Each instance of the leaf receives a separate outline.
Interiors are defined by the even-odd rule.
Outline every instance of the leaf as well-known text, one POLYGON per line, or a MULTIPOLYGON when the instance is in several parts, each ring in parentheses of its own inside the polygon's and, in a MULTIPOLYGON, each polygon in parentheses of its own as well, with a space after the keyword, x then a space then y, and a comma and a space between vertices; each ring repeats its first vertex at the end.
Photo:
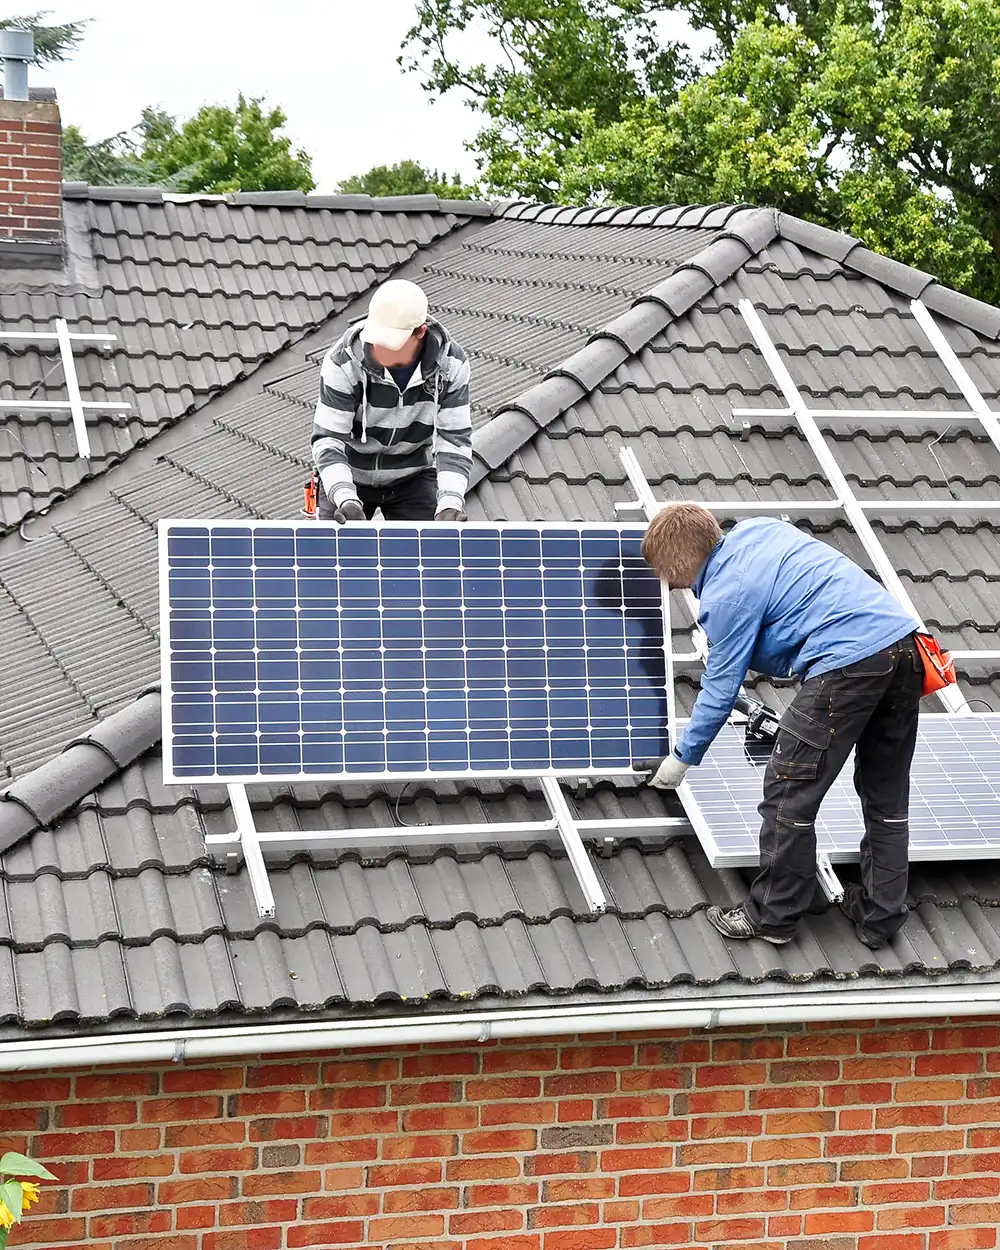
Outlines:
POLYGON ((5 1174, 13 1176, 21 1176, 38 1177, 50 1180, 58 1179, 49 1170, 39 1163, 21 1154, 14 1152, 7 1152, 0 1159, 0 1174, 5 1174))
POLYGON ((16 1222, 20 1222, 23 1212, 23 1195, 19 1181, 12 1180, 0 1185, 0 1202, 5 1203, 12 1214, 16 1222))
POLYGON ((8 1242, 9 1230, 5 1229, 0 1229, 0 1250, 6 1250, 8 1242))

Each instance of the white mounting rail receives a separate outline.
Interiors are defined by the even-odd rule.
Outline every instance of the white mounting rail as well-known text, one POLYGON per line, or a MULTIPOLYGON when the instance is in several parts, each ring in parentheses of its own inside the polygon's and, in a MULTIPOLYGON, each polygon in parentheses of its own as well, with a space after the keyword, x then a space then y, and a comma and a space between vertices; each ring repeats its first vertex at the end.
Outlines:
MULTIPOLYGON (((705 508, 725 514, 754 513, 806 516, 841 512, 856 532, 883 583, 923 626, 923 622, 869 519, 869 514, 939 514, 1000 512, 1000 502, 972 500, 931 501, 903 498, 888 500, 858 500, 816 420, 956 421, 978 421, 994 446, 1000 451, 1000 418, 990 408, 927 309, 919 300, 910 301, 912 313, 972 411, 809 409, 751 301, 742 299, 738 307, 788 406, 781 408, 733 409, 734 418, 792 418, 810 446, 836 498, 828 499, 737 501, 699 501, 705 508)), ((703 663, 707 652, 707 642, 697 622, 697 602, 690 590, 681 592, 694 624, 692 653, 673 653, 669 606, 664 609, 666 663, 671 699, 671 724, 675 723, 673 713, 673 670, 676 663, 703 663)), ((637 499, 615 504, 616 510, 641 510, 649 520, 665 503, 657 501, 632 448, 624 448, 619 456, 637 499)), ((719 856, 714 837, 686 783, 678 789, 691 823, 712 863, 719 856)), ((818 855, 818 879, 827 897, 834 901, 844 893, 827 855, 818 855)), ((949 687, 937 693, 948 712, 971 714, 969 703, 958 687, 949 687)), ((955 660, 1000 660, 1000 650, 952 651, 955 660)), ((670 597, 664 588, 664 603, 670 597)))
POLYGON ((386 847, 516 844, 528 844, 561 839, 589 910, 598 915, 609 905, 582 839, 588 838, 609 849, 616 839, 690 831, 691 825, 685 818, 667 816, 623 821, 610 819, 577 820, 573 816, 558 781, 550 776, 538 779, 552 814, 549 820, 377 827, 286 832, 258 830, 244 783, 226 786, 236 826, 230 833, 205 836, 206 848, 235 873, 242 858, 245 863, 260 918, 274 917, 276 907, 264 855, 288 857, 295 854, 350 849, 362 854, 386 847))
MULTIPOLYGON (((922 301, 911 300, 910 311, 972 410, 901 410, 809 408, 750 300, 742 299, 738 308, 785 399, 785 408, 733 408, 734 419, 793 418, 813 452, 836 497, 824 499, 737 501, 698 501, 707 509, 725 514, 752 513, 809 516, 820 513, 841 513, 855 531, 884 584, 923 627, 923 622, 870 521, 870 515, 953 515, 965 513, 1000 514, 1000 501, 971 499, 934 501, 903 497, 888 499, 858 499, 817 422, 817 418, 827 422, 846 420, 865 421, 978 422, 993 445, 1000 451, 1000 416, 991 409, 922 301)), ((638 482, 646 483, 631 449, 625 449, 620 456, 638 499, 614 505, 618 510, 643 509, 647 516, 664 504, 655 502, 647 483, 644 494, 638 482)), ((948 712, 967 714, 972 710, 960 687, 948 686, 936 694, 948 712)), ((999 649, 952 650, 953 659, 964 661, 994 661, 1000 659, 999 649)), ((674 663, 696 663, 702 640, 695 636, 696 655, 676 654, 674 663)))
POLYGON ((88 461, 92 455, 86 421, 87 411, 129 411, 132 405, 122 402, 100 401, 84 401, 81 395, 73 351, 73 343, 94 343, 108 348, 117 340, 115 335, 76 333, 71 332, 65 319, 55 319, 55 332, 28 332, 0 330, 0 341, 58 343, 68 397, 65 401, 0 399, 0 410, 37 410, 46 411, 69 410, 80 457, 88 461))
MULTIPOLYGON (((845 475, 771 339, 758 313, 749 300, 740 299, 739 309, 797 422, 799 429, 811 448, 837 497, 844 514, 858 536, 885 587, 890 590, 900 604, 925 628, 922 619, 845 475)), ((957 686, 947 686, 938 692, 938 697, 949 711, 967 713, 971 711, 965 696, 957 686)), ((895 501, 896 510, 907 511, 902 501, 895 501)), ((741 416, 740 412, 734 410, 734 416, 741 416)))

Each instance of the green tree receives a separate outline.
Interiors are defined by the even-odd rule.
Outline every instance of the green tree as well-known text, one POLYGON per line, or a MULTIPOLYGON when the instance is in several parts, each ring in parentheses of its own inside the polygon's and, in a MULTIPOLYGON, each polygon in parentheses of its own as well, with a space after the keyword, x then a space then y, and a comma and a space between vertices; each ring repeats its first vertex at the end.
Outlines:
POLYGON ((432 93, 462 88, 486 122, 472 146, 489 190, 563 202, 746 202, 776 207, 857 235, 872 248, 928 270, 952 285, 1000 303, 1000 6, 989 0, 839 0, 670 0, 614 4, 602 0, 422 0, 408 46, 432 93), (474 21, 500 23, 514 13, 555 20, 554 2, 560 11, 563 70, 535 64, 523 42, 527 28, 508 22, 502 68, 463 67, 453 59, 450 42, 474 21), (653 17, 669 8, 687 13, 693 26, 712 32, 715 43, 696 66, 685 48, 658 46, 653 17), (595 71, 587 61, 602 46, 608 53, 599 67, 610 87, 597 101, 583 89, 595 71))
POLYGON ((278 133, 286 118, 278 108, 265 113, 260 100, 247 101, 240 94, 235 111, 221 106, 205 106, 183 125, 162 109, 147 106, 135 128, 93 143, 88 142, 77 127, 70 125, 64 129, 64 169, 67 178, 97 185, 151 186, 187 193, 197 192, 220 193, 241 190, 313 189, 309 155, 301 151, 292 153, 290 139, 278 133))
POLYGON ((139 128, 143 141, 141 156, 163 176, 175 180, 180 191, 222 193, 234 191, 313 190, 310 156, 302 150, 292 151, 291 140, 280 132, 288 118, 278 106, 265 111, 262 98, 247 100, 240 92, 235 108, 218 105, 204 106, 196 115, 178 127, 174 119, 160 110, 145 109, 139 128))
POLYGON ((417 161, 405 160, 391 166, 383 165, 373 167, 364 174, 351 176, 340 183, 338 189, 342 194, 366 194, 372 196, 387 196, 433 194, 446 199, 472 199, 475 193, 475 187, 464 185, 457 171, 450 181, 443 172, 425 169, 417 161))
POLYGON ((581 128, 588 115, 598 127, 615 122, 625 109, 649 95, 670 99, 694 71, 685 49, 659 42, 651 13, 665 5, 651 0, 418 0, 416 23, 408 33, 400 63, 423 74, 425 88, 434 95, 460 89, 486 122, 472 146, 488 185, 497 191, 547 200, 556 198, 563 162, 581 136, 581 128), (461 64, 453 52, 463 33, 473 27, 484 27, 501 56, 495 66, 461 64), (528 155, 540 147, 545 153, 539 165, 528 155))
POLYGON ((0 29, 29 30, 35 35, 35 63, 40 64, 66 61, 78 48, 90 19, 58 24, 48 24, 49 11, 38 11, 0 19, 0 29))
POLYGON ((98 186, 167 186, 154 168, 142 158, 140 145, 132 134, 127 131, 93 143, 88 143, 80 129, 73 125, 66 125, 63 132, 63 169, 66 180, 84 182, 98 186))

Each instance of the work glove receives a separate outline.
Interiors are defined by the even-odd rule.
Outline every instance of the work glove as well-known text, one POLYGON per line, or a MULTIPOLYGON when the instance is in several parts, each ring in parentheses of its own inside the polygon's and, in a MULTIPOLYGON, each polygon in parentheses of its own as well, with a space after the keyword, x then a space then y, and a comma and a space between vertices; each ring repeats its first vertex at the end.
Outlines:
POLYGON ((633 766, 638 771, 650 772, 652 774, 645 784, 663 790, 675 790, 683 780, 689 765, 671 753, 657 760, 642 761, 633 766))
POLYGON ((339 524, 351 521, 362 521, 366 519, 364 510, 359 499, 346 499, 334 509, 333 520, 339 524))
POLYGON ((463 522, 467 520, 467 515, 463 510, 452 507, 447 507, 439 510, 434 517, 435 521, 452 522, 463 522))

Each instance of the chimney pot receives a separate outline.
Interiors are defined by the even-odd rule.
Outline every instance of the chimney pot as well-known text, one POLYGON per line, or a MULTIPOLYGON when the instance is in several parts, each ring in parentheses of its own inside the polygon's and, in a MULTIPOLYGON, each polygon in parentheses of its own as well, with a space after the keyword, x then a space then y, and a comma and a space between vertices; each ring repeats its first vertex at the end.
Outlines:
POLYGON ((34 37, 32 32, 13 29, 2 29, 0 33, 0 57, 4 64, 4 98, 11 100, 28 100, 28 64, 34 60, 34 37))

